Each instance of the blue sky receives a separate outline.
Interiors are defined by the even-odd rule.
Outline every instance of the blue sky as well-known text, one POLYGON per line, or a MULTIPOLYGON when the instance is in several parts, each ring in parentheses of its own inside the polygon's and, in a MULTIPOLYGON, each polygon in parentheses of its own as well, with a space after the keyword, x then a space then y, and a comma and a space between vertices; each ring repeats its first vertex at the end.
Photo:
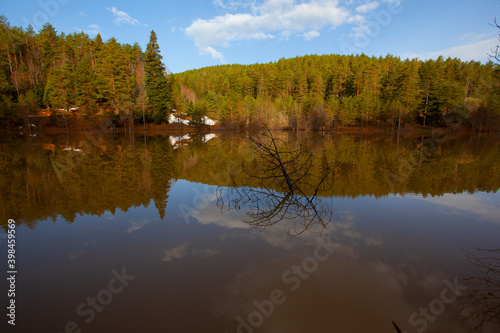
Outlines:
POLYGON ((499 44, 497 30, 490 25, 496 16, 500 19, 500 2, 496 0, 261 0, 168 0, 164 1, 74 0, 15 0, 0 3, 0 13, 6 16, 11 25, 27 27, 31 23, 37 32, 45 22, 51 23, 58 32, 70 33, 83 31, 93 37, 99 32, 105 41, 113 36, 121 43, 139 43, 144 50, 149 40, 150 31, 155 29, 165 65, 174 73, 219 64, 242 64, 261 63, 308 54, 351 54, 364 53, 370 56, 383 56, 390 54, 404 58, 436 58, 440 55, 460 58, 465 61, 472 60, 487 61, 492 49, 499 44))

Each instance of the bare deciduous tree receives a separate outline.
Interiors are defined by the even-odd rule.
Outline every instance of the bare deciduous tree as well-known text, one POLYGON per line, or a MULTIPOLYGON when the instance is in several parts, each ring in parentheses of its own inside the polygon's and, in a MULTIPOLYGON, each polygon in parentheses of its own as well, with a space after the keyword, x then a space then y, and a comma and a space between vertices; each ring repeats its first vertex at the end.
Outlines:
POLYGON ((244 172, 253 180, 258 180, 259 187, 242 186, 234 182, 230 188, 220 188, 217 192, 217 205, 223 210, 239 210, 246 207, 249 219, 243 221, 251 225, 262 229, 283 222, 285 231, 290 235, 295 236, 299 235, 306 231, 316 232, 321 234, 331 220, 333 209, 324 199, 317 197, 320 189, 325 186, 331 172, 325 156, 321 159, 321 174, 317 176, 312 175, 313 157, 311 153, 304 152, 301 144, 292 148, 285 142, 274 137, 272 131, 266 126, 265 134, 255 137, 248 135, 248 139, 253 143, 256 153, 256 159, 244 168, 244 172))
MULTIPOLYGON (((499 65, 500 63, 500 45, 497 45, 495 49, 493 50, 493 54, 490 55, 491 58, 495 59, 495 60, 499 65)), ((500 26, 495 17, 494 21, 494 25, 493 23, 492 25, 500 30, 500 26)), ((499 34, 499 42, 500 40, 500 32, 499 34)))

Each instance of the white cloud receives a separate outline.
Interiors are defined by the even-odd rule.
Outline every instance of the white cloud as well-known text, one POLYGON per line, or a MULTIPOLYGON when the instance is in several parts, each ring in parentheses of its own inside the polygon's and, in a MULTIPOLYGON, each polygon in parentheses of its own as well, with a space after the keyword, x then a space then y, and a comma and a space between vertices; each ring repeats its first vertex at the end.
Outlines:
POLYGON ((426 59, 436 59, 440 56, 443 56, 445 58, 451 57, 452 58, 458 58, 464 61, 469 61, 473 60, 478 61, 487 61, 489 57, 488 54, 492 54, 492 50, 498 43, 498 38, 491 38, 483 40, 464 45, 456 46, 445 49, 438 51, 416 54, 418 53, 412 53, 404 55, 403 54, 403 58, 418 58, 423 60, 426 59))
POLYGON ((250 8, 255 7, 256 0, 214 0, 213 3, 216 8, 219 8, 225 10, 229 10, 233 11, 238 9, 239 8, 250 8))
POLYGON ((213 48, 209 46, 205 46, 207 47, 200 48, 199 51, 201 55, 208 55, 212 57, 213 59, 218 60, 222 63, 225 63, 225 61, 222 54, 213 48))
POLYGON ((483 40, 488 39, 495 37, 495 34, 492 34, 491 31, 486 31, 488 32, 478 33, 469 33, 461 37, 460 40, 466 42, 475 42, 483 40))
POLYGON ((398 7, 402 2, 404 0, 383 0, 383 2, 388 3, 392 3, 397 5, 398 7))
POLYGON ((320 33, 318 31, 314 30, 307 32, 302 35, 305 39, 305 40, 309 41, 320 36, 320 33))
POLYGON ((129 14, 123 11, 119 11, 116 7, 113 7, 109 8, 105 8, 113 14, 115 18, 113 22, 117 24, 118 25, 126 24, 135 25, 140 25, 140 22, 136 19, 132 18, 129 14))
POLYGON ((371 12, 377 8, 379 7, 379 3, 376 1, 372 1, 374 2, 369 2, 363 5, 357 7, 356 10, 359 13, 365 14, 371 12))
MULTIPOLYGON (((353 18, 347 9, 338 6, 338 0, 314 0, 303 2, 296 0, 265 0, 261 5, 252 4, 249 12, 245 13, 226 14, 217 16, 211 19, 196 19, 184 32, 192 39, 201 54, 210 55, 215 59, 222 60, 222 55, 215 47, 227 47, 233 42, 249 40, 262 40, 271 39, 279 36, 285 39, 293 35, 302 35, 305 39, 317 37, 320 29, 327 27, 334 28, 344 23, 352 22, 353 18)), ((226 5, 221 1, 216 1, 217 5, 222 6, 226 5)))

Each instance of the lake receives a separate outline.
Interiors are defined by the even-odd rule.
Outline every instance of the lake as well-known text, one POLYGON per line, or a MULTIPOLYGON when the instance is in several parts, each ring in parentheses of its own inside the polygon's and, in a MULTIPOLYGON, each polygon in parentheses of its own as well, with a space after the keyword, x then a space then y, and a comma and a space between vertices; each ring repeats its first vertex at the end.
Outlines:
MULTIPOLYGON (((0 139, 0 195, 2 270, 11 280, 2 279, 2 309, 15 302, 14 317, 3 315, 2 326, 13 332, 394 332, 457 332, 475 329, 493 333, 499 327, 500 309, 500 136, 448 134, 438 130, 425 135, 376 133, 366 134, 337 134, 272 132, 287 174, 242 133, 224 133, 180 135, 115 135, 98 131, 79 133, 42 134, 32 137, 2 135, 0 139), (15 239, 15 259, 7 267, 8 239, 15 239), (15 237, 8 238, 7 231, 14 229, 15 237), (15 326, 7 323, 14 318, 15 326)), ((252 137, 269 149, 271 140, 256 133, 252 137)))

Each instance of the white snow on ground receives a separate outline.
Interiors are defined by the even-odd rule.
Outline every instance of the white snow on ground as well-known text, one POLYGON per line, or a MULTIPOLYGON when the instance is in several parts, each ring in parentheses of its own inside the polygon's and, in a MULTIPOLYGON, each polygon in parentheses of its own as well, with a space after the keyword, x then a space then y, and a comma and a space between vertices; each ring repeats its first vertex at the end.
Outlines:
POLYGON ((211 119, 206 116, 203 116, 203 122, 205 125, 212 126, 216 125, 217 122, 211 119))
POLYGON ((168 123, 181 123, 179 124, 189 125, 189 120, 185 120, 176 116, 172 114, 169 116, 168 123))
MULTIPOLYGON (((188 120, 183 119, 173 114, 172 114, 169 116, 168 123, 172 124, 173 123, 177 123, 186 125, 190 125, 190 121, 188 120)), ((205 125, 209 126, 213 126, 217 124, 217 121, 211 119, 206 116, 203 116, 202 120, 205 125)))

